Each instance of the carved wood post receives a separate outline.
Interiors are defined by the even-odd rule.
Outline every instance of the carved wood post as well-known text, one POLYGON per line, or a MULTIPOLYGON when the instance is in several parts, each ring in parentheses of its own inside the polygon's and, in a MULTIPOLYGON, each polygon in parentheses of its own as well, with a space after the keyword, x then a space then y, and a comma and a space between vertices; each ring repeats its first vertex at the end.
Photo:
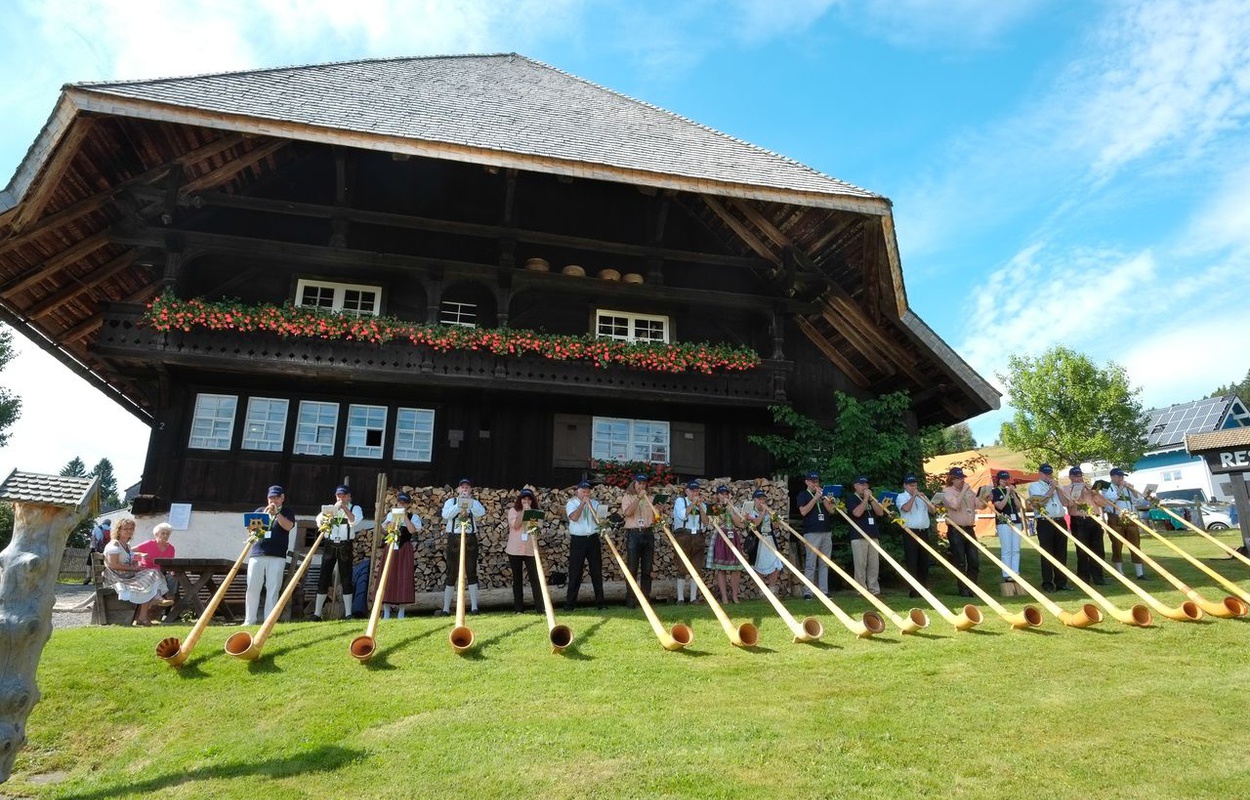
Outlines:
POLYGON ((98 479, 68 478, 13 472, 0 488, 0 499, 13 501, 15 523, 12 541, 0 554, 0 784, 9 779, 17 753, 26 743, 26 720, 40 696, 35 680, 39 659, 52 631, 51 613, 55 598, 55 586, 68 534, 98 500, 98 479))

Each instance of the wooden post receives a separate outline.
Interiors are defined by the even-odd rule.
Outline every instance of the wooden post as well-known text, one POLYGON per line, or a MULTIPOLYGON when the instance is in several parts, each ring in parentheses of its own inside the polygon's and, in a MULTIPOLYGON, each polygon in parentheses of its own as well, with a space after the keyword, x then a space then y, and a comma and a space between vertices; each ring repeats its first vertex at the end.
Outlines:
POLYGON ((390 510, 386 503, 389 483, 388 476, 384 473, 379 473, 377 477, 377 486, 375 504, 375 523, 372 537, 370 555, 370 578, 367 598, 371 601, 376 592, 376 588, 380 573, 377 567, 378 561, 379 542, 383 535, 384 524, 390 510))
POLYGON ((26 720, 40 696, 35 680, 39 659, 52 631, 51 615, 60 563, 69 533, 87 513, 98 505, 98 479, 70 478, 13 472, 0 488, 0 499, 13 501, 15 523, 12 541, 0 554, 0 675, 5 677, 0 683, 0 784, 9 779, 17 753, 26 743, 26 720))

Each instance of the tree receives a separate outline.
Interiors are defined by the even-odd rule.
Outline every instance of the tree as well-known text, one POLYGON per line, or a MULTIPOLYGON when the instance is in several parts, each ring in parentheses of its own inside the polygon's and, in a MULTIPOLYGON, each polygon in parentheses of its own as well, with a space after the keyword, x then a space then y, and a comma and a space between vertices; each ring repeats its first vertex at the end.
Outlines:
POLYGON ((1230 384, 1226 386, 1222 386, 1218 388, 1208 396, 1213 398, 1228 395, 1235 395, 1244 402, 1250 402, 1250 369, 1248 369, 1246 374, 1240 382, 1230 384))
POLYGON ((76 456, 62 468, 59 474, 62 476, 73 477, 86 477, 87 475, 85 464, 80 457, 76 456))
POLYGON ((92 469, 87 476, 100 478, 100 498, 102 508, 117 508, 122 505, 118 494, 118 488, 113 466, 108 458, 102 458, 92 469))
POLYGON ((1147 420, 1138 397, 1141 389, 1130 387, 1126 370, 1112 361, 1100 368, 1085 356, 1062 346, 1055 346, 1037 358, 1010 356, 1007 373, 997 375, 1006 387, 1009 402, 1016 410, 1013 419, 1000 427, 1003 445, 1025 453, 1032 467, 1046 461, 1058 466, 1079 464, 1085 461, 1104 460, 1113 464, 1132 465, 1143 455, 1147 420))
MULTIPOLYGON (((10 393, 7 389, 0 387, 0 448, 8 443, 9 435, 8 430, 16 421, 20 415, 21 400, 10 393)), ((0 331, 0 370, 15 356, 12 347, 12 331, 6 327, 0 331)))
POLYGON ((976 441, 967 423, 960 423, 945 429, 945 434, 947 449, 946 453, 955 453, 967 451, 976 448, 976 441))
POLYGON ((945 428, 934 426, 922 430, 920 437, 923 457, 927 460, 932 457, 971 450, 976 448, 976 443, 969 426, 965 423, 961 423, 945 428))

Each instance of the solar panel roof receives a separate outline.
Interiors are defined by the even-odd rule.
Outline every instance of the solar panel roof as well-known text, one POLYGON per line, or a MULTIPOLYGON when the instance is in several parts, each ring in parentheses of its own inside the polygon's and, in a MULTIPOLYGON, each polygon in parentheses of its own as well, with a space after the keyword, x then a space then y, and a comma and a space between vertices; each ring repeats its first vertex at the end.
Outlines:
POLYGON ((1238 401, 1232 395, 1193 401, 1151 411, 1147 429, 1146 446, 1148 451, 1174 446, 1183 446, 1187 434, 1206 433, 1220 429, 1231 405, 1238 401))

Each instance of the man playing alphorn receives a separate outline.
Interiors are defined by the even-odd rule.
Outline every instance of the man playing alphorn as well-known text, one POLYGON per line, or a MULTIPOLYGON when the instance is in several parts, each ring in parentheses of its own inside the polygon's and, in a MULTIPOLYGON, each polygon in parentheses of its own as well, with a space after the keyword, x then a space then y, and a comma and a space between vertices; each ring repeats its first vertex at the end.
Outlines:
MULTIPOLYGON (((1065 509, 1063 499, 1064 495, 1055 478, 1053 467, 1049 464, 1042 464, 1039 469, 1040 475, 1039 480, 1029 484, 1028 503, 1034 509, 1038 544, 1060 563, 1066 566, 1067 549, 1067 538, 1063 531, 1065 509)), ((1041 558, 1042 591, 1069 591, 1066 575, 1055 567, 1048 559, 1041 558)))
POLYGON ((603 520, 607 510, 590 496, 591 483, 583 481, 578 486, 573 497, 566 504, 566 516, 569 521, 569 533, 570 537, 568 581, 565 610, 572 611, 576 609, 584 567, 588 567, 597 608, 605 609, 602 570, 602 547, 597 520, 603 520))
MULTIPOLYGON (((1133 513, 1148 509, 1150 501, 1146 496, 1136 491, 1125 479, 1125 472, 1117 467, 1110 471, 1110 486, 1101 494, 1109 503, 1110 524, 1128 541, 1136 547, 1140 547, 1140 531, 1136 523, 1126 517, 1123 512, 1133 513)), ((1123 543, 1113 536, 1112 547, 1112 559, 1117 570, 1124 575, 1123 560, 1123 543)), ((1137 579, 1142 580, 1146 578, 1143 564, 1139 555, 1135 552, 1131 552, 1131 558, 1134 565, 1137 579)))
MULTIPOLYGON (((973 582, 977 583, 979 576, 979 551, 967 537, 975 535, 976 511, 984 505, 984 501, 967 485, 965 473, 958 467, 950 469, 946 485, 941 493, 946 512, 946 529, 953 564, 973 582), (960 528, 968 534, 961 533, 960 528)), ((974 594, 960 581, 957 588, 959 595, 969 597, 974 594)))
POLYGON ((353 585, 352 575, 353 557, 353 542, 357 528, 363 518, 361 507, 352 503, 350 487, 341 484, 335 488, 336 501, 333 505, 326 508, 317 516, 318 528, 330 523, 330 528, 323 545, 313 621, 321 621, 324 607, 333 578, 334 568, 338 567, 345 617, 352 617, 353 585))
POLYGON ((441 516, 445 523, 445 531, 448 535, 446 555, 446 568, 443 607, 435 612, 436 617, 450 615, 451 599, 459 576, 459 551, 461 544, 460 536, 465 536, 466 582, 468 586, 470 605, 469 613, 478 614, 478 581, 477 570, 478 528, 486 513, 485 507, 472 494, 473 485, 470 479, 462 478, 458 484, 456 495, 447 499, 442 507, 441 516))

